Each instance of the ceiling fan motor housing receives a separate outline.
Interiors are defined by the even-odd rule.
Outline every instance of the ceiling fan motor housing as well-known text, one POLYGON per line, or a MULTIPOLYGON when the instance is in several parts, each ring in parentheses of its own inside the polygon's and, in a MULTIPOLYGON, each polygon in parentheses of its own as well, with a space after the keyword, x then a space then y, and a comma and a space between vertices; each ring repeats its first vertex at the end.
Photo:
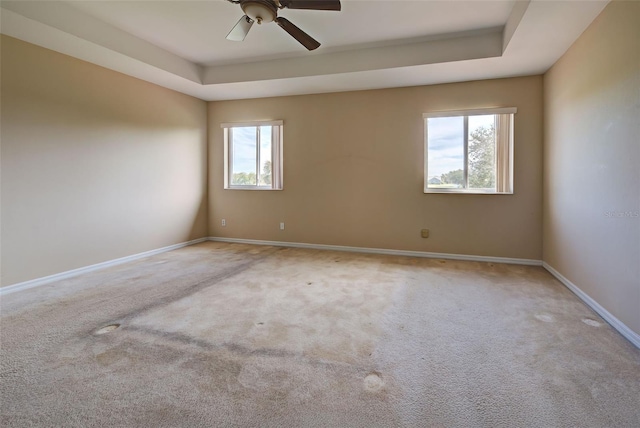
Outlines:
POLYGON ((274 2, 269 0, 241 0, 240 5, 245 14, 250 18, 258 23, 258 24, 271 22, 275 20, 277 16, 277 8, 274 2))

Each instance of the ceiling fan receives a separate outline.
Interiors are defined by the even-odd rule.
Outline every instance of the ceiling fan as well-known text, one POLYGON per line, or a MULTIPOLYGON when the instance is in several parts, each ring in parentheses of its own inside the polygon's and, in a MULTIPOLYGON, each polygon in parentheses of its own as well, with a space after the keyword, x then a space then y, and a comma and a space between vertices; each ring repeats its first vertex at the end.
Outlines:
POLYGON ((255 21, 259 24, 266 23, 275 22, 288 33, 310 51, 319 47, 321 44, 284 17, 277 17, 278 9, 298 9, 340 11, 341 7, 340 0, 228 0, 230 3, 239 4, 245 14, 230 31, 226 39, 234 41, 243 41, 255 21))

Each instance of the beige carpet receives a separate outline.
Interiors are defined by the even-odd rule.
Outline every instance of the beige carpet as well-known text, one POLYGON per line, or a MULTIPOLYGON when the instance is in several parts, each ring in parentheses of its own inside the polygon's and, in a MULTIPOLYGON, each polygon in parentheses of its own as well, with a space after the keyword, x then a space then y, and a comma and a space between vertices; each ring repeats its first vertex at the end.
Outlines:
POLYGON ((1 308, 0 424, 4 427, 41 426, 86 427, 90 426, 405 427, 640 427, 640 352, 541 268, 520 266, 213 243, 205 243, 2 297, 1 308), (100 335, 98 329, 116 323, 121 327, 100 335))

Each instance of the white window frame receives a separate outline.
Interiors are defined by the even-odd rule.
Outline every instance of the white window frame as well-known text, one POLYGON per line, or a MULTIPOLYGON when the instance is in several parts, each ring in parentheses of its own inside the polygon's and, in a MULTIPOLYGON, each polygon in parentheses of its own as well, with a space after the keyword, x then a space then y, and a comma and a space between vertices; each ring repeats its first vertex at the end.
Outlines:
POLYGON ((424 130, 424 193, 465 194, 480 194, 501 195, 514 193, 514 174, 513 170, 514 160, 514 117, 517 112, 517 108, 513 107, 495 108, 431 112, 423 114, 424 130), (465 183, 468 179, 468 117, 476 115, 508 115, 509 120, 504 128, 500 129, 496 128, 497 138, 503 140, 496 142, 496 154, 500 160, 496 160, 496 180, 500 176, 501 185, 496 184, 496 189, 442 188, 428 188, 428 119, 442 117, 464 117, 464 169, 465 183))
POLYGON ((233 190, 283 190, 283 120, 266 120, 264 121, 256 121, 232 123, 222 123, 221 127, 224 133, 224 189, 233 190), (231 180, 233 161, 233 153, 231 141, 233 137, 233 128, 239 128, 241 127, 257 127, 256 156, 256 185, 233 185, 231 180), (271 139, 272 143, 271 151, 272 173, 272 181, 271 186, 259 186, 260 162, 260 126, 272 126, 272 135, 271 139))

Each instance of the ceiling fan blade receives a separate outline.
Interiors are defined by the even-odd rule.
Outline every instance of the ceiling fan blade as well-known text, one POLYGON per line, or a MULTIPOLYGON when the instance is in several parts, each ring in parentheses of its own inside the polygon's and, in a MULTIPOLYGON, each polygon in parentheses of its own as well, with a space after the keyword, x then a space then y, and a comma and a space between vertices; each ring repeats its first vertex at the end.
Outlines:
POLYGON ((282 28, 287 32, 299 42, 306 48, 311 51, 319 47, 320 43, 285 18, 279 17, 274 21, 282 28))
POLYGON ((236 23, 236 24, 231 30, 226 37, 227 40, 236 41, 243 41, 247 35, 250 29, 254 22, 252 19, 245 15, 236 23))
POLYGON ((337 11, 341 11, 341 5, 340 0, 280 0, 281 6, 291 9, 305 9, 318 10, 337 11))

